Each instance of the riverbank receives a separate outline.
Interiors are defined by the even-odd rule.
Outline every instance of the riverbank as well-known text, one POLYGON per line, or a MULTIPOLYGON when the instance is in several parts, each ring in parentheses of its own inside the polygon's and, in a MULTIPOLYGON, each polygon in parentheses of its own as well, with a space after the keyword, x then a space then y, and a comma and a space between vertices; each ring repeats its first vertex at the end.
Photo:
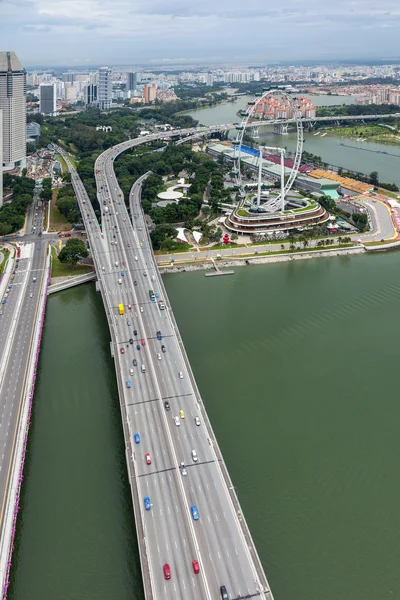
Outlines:
POLYGON ((324 129, 324 132, 327 136, 341 138, 356 140, 360 142, 374 142, 389 145, 400 146, 400 136, 397 131, 392 131, 389 129, 377 126, 355 126, 353 127, 344 127, 324 129))
MULTIPOLYGON (((359 254, 363 254, 367 251, 363 245, 346 248, 331 248, 326 250, 306 251, 300 251, 287 253, 266 255, 237 258, 230 260, 222 260, 216 261, 220 269, 231 267, 245 266, 263 264, 274 264, 282 262, 311 259, 312 258, 324 258, 359 254)), ((159 271, 163 274, 181 273, 202 270, 210 270, 214 269, 214 263, 210 262, 195 263, 192 261, 173 265, 158 265, 159 271)))

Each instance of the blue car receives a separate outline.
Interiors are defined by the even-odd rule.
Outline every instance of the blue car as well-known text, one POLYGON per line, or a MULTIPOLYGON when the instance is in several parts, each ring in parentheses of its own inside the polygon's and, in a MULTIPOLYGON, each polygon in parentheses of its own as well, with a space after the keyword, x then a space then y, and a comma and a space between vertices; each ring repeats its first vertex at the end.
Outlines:
POLYGON ((198 510, 197 509, 196 505, 192 505, 191 508, 191 510, 192 516, 194 520, 198 520, 199 518, 198 510))
POLYGON ((136 444, 139 444, 140 442, 140 435, 139 433, 135 433, 134 436, 134 440, 136 444))
POLYGON ((148 511, 151 509, 151 501, 149 496, 145 496, 144 499, 145 510, 148 511))
POLYGON ((140 351, 141 347, 138 343, 136 347, 138 351, 139 349, 140 351))
POLYGON ((124 271, 122 271, 121 274, 122 278, 124 275, 124 271))
POLYGON ((3 299, 2 302, 3 305, 6 304, 6 299, 3 299))
POLYGON ((127 380, 126 383, 127 388, 131 388, 131 381, 129 380, 127 380))

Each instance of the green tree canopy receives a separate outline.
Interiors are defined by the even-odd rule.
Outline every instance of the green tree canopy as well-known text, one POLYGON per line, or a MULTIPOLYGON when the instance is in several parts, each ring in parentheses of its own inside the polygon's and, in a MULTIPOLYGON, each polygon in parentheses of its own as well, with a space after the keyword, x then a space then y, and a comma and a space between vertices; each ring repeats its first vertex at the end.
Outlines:
POLYGON ((67 241, 65 245, 60 252, 58 257, 60 262, 75 266, 80 259, 88 257, 88 251, 83 241, 76 238, 72 238, 67 241))

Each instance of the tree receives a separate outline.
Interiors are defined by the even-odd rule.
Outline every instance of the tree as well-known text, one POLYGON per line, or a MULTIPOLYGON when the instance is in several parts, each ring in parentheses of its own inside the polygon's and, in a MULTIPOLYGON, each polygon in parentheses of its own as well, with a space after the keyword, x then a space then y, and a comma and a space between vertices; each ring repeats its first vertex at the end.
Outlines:
POLYGON ((27 155, 31 155, 31 154, 35 153, 36 149, 36 144, 33 142, 27 142, 26 147, 27 155))
POLYGON ((369 176, 370 183, 375 187, 378 187, 379 185, 379 175, 377 171, 372 171, 369 176))
POLYGON ((60 252, 58 257, 61 263, 65 263, 70 265, 75 266, 80 259, 88 257, 88 251, 83 241, 76 238, 72 238, 67 241, 65 245, 60 252))
POLYGON ((150 235, 154 249, 159 249, 163 247, 164 243, 168 240, 175 240, 177 235, 176 229, 171 225, 167 223, 162 223, 164 224, 157 225, 150 235))

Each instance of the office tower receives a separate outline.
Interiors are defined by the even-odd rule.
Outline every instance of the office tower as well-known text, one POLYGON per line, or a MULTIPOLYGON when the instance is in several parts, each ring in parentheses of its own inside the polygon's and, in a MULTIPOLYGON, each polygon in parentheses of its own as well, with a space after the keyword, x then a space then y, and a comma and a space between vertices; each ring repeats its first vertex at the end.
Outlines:
POLYGON ((7 168, 13 168, 16 166, 25 166, 26 152, 26 73, 14 52, 0 52, 0 109, 3 113, 2 130, 2 141, 3 151, 2 164, 7 168))
POLYGON ((4 205, 3 204, 3 151, 2 153, 3 145, 3 141, 2 128, 3 122, 2 111, 0 108, 0 206, 4 205))
POLYGON ((27 143, 28 142, 32 142, 36 143, 39 141, 41 128, 39 123, 38 123, 34 121, 27 123, 26 128, 27 143))
POLYGON ((86 105, 95 104, 97 101, 97 86, 91 83, 84 87, 84 102, 86 105))
POLYGON ((133 96, 136 91, 137 83, 137 73, 134 73, 130 72, 132 73, 127 73, 127 83, 126 88, 127 92, 130 92, 130 96, 133 96))
POLYGON ((45 114, 52 114, 56 112, 56 84, 41 84, 39 89, 40 91, 39 99, 40 101, 40 113, 45 114))
POLYGON ((99 70, 98 84, 97 95, 97 103, 100 109, 101 110, 105 110, 110 108, 112 103, 112 70, 107 67, 101 67, 99 70))

